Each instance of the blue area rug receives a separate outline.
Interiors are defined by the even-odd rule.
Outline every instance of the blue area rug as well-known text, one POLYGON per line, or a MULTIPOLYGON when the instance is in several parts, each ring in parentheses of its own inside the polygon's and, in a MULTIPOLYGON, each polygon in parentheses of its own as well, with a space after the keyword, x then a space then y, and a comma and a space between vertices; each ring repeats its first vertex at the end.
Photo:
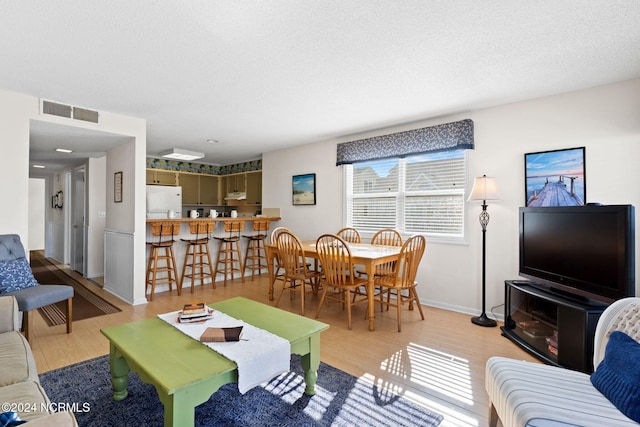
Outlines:
MULTIPOLYGON (((235 383, 223 386, 206 402, 195 409, 195 425, 200 426, 418 426, 438 426, 443 417, 393 393, 384 391, 366 382, 322 362, 319 369, 315 396, 304 395, 304 382, 299 357, 294 355, 291 364, 292 372, 286 373, 259 387, 255 387, 242 396, 235 383)), ((129 373, 128 397, 120 402, 113 402, 108 355, 41 374, 41 383, 52 402, 78 408, 74 410, 79 426, 163 426, 163 407, 153 386, 143 383, 135 373, 129 373)))

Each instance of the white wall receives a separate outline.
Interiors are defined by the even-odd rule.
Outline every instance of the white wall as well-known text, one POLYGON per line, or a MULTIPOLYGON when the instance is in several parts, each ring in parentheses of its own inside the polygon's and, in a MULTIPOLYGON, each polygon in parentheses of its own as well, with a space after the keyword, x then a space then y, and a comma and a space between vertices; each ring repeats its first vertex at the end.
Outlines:
POLYGON ((106 214, 105 237, 105 265, 104 288, 133 305, 146 303, 145 291, 146 209, 146 126, 143 120, 137 123, 132 122, 130 131, 137 137, 108 151, 106 166, 106 214), (122 172, 122 202, 114 202, 114 176, 115 172, 122 172))
POLYGON ((336 143, 324 143, 300 146, 285 150, 263 154, 263 207, 268 208, 280 207, 283 220, 279 225, 284 225, 304 239, 312 239, 331 230, 337 231, 342 228, 343 190, 342 169, 335 166, 336 160, 336 143), (316 172, 316 206, 292 206, 292 176, 316 172))
POLYGON ((100 277, 104 275, 104 236, 106 220, 106 156, 98 158, 89 158, 86 170, 86 183, 87 209, 85 222, 87 227, 87 244, 90 249, 88 253, 86 276, 90 278, 100 277))
POLYGON ((2 199, 10 202, 10 208, 0 209, 0 234, 18 234, 28 252, 28 217, 25 213, 29 206, 28 194, 29 180, 28 168, 29 164, 29 119, 31 115, 38 113, 38 100, 35 98, 0 90, 0 147, 2 147, 4 158, 12 161, 5 161, 0 171, 0 182, 2 182, 2 199))
MULTIPOLYGON (((146 154, 146 124, 145 120, 100 111, 100 124, 76 121, 57 117, 40 115, 38 97, 0 90, 0 145, 6 158, 12 159, 0 169, 0 182, 6 183, 2 187, 2 198, 11 201, 11 209, 0 209, 0 234, 18 234, 26 247, 28 243, 28 215, 24 214, 29 210, 29 132, 30 120, 38 120, 78 127, 89 128, 124 136, 122 148, 117 147, 109 151, 105 168, 107 229, 104 234, 123 233, 127 235, 125 251, 130 256, 121 264, 105 264, 105 290, 108 276, 116 279, 117 286, 108 289, 126 301, 133 303, 147 302, 144 296, 145 242, 145 184, 146 154), (125 178, 125 203, 115 205, 113 201, 113 171, 123 171, 125 178)), ((105 253, 122 253, 122 247, 111 247, 105 242, 105 253)))
MULTIPOLYGON (((640 79, 590 89, 439 118, 357 135, 343 139, 324 142, 263 154, 263 207, 281 207, 282 225, 289 227, 303 239, 312 239, 324 232, 335 232, 343 225, 343 170, 335 165, 337 143, 469 118, 474 121, 476 149, 468 151, 469 170, 467 184, 470 190, 474 177, 486 174, 497 178, 502 201, 489 204, 490 221, 487 232, 487 309, 504 304, 504 279, 518 278, 518 207, 524 206, 524 153, 586 146, 586 183, 587 201, 608 204, 633 204, 640 211, 640 79), (316 206, 291 206, 291 175, 316 172, 318 193, 316 206)), ((466 244, 429 243, 419 271, 419 294, 423 303, 478 315, 481 305, 481 230, 477 219, 482 207, 470 201, 467 205, 465 224, 466 244)), ((504 309, 498 308, 495 313, 501 315, 504 309)), ((640 237, 636 231, 636 242, 640 243, 640 237)), ((636 250, 636 265, 640 253, 636 250)))
POLYGON ((43 250, 45 247, 45 230, 46 196, 46 182, 44 178, 29 179, 29 206, 28 210, 29 222, 29 228, 28 247, 32 250, 43 250))

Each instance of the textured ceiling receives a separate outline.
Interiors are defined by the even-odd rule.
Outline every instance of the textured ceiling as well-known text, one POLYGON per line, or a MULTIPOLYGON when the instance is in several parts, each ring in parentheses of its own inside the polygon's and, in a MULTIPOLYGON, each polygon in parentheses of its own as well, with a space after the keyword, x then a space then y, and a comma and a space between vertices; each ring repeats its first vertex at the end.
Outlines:
MULTIPOLYGON (((147 119, 148 156, 173 147, 206 152, 205 163, 224 165, 259 158, 261 153, 299 144, 338 138, 364 131, 640 77, 640 2, 636 0, 450 1, 337 0, 333 1, 268 0, 190 1, 0 0, 0 88, 69 104, 147 119), (207 144, 209 138, 220 142, 207 144)), ((64 128, 51 130, 48 124, 32 128, 32 157, 44 160, 55 138, 64 138, 64 128)), ((81 135, 76 137, 97 137, 88 152, 97 153, 119 140, 116 136, 81 135)))

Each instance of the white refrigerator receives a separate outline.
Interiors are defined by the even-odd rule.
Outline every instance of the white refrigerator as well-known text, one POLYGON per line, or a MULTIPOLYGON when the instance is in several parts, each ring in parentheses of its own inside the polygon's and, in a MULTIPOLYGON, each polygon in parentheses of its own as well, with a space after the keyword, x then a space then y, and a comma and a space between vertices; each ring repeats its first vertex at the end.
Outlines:
POLYGON ((146 185, 146 202, 147 218, 152 219, 161 219, 168 218, 168 212, 171 210, 176 213, 176 218, 180 218, 182 211, 182 188, 179 186, 168 186, 146 185))

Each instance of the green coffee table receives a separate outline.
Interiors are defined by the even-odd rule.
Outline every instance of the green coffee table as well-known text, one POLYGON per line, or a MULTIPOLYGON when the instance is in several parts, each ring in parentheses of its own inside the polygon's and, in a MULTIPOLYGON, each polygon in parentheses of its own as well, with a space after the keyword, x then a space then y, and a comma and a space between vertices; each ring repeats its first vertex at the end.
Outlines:
MULTIPOLYGON (((154 385, 164 408, 164 426, 190 426, 194 424, 194 408, 207 401, 222 385, 237 381, 237 368, 236 364, 179 331, 159 318, 152 318, 136 322, 105 328, 101 330, 110 342, 110 367, 115 400, 119 401, 127 397, 128 370, 136 372, 143 381, 154 385)), ((271 332, 289 341, 291 345, 291 353, 300 355, 305 377, 305 394, 314 395, 318 369, 320 361, 320 335, 329 325, 241 297, 237 297, 211 304, 213 308, 247 323, 271 332)))

